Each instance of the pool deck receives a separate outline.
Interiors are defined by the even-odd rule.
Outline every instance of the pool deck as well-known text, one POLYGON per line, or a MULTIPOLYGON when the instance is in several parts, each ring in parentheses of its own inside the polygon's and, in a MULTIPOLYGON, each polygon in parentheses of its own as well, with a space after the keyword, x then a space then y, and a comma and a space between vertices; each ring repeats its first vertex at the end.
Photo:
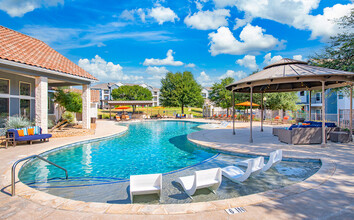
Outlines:
POLYGON ((64 145, 81 141, 117 134, 125 131, 126 127, 116 126, 114 122, 108 121, 98 121, 95 135, 81 137, 53 138, 49 142, 30 145, 20 145, 6 149, 0 148, 0 183, 1 187, 0 200, 0 219, 187 219, 255 219, 259 218, 266 219, 353 219, 354 213, 354 169, 353 165, 354 155, 354 143, 344 144, 327 143, 327 147, 323 148, 319 145, 289 145, 281 143, 271 135, 272 125, 265 125, 264 132, 260 132, 259 123, 255 123, 254 130, 254 144, 249 144, 249 129, 245 128, 246 123, 237 123, 236 135, 232 135, 232 129, 205 130, 193 133, 188 136, 189 140, 202 146, 240 153, 265 155, 275 149, 283 149, 283 157, 306 158, 318 158, 322 160, 323 165, 317 173, 303 182, 280 189, 232 199, 209 202, 175 205, 145 205, 139 204, 127 205, 95 203, 88 203, 65 199, 34 190, 21 183, 16 184, 17 196, 9 197, 10 169, 12 164, 17 160, 26 156, 37 154, 64 145), (226 213, 224 208, 243 206, 246 212, 232 215, 226 213))

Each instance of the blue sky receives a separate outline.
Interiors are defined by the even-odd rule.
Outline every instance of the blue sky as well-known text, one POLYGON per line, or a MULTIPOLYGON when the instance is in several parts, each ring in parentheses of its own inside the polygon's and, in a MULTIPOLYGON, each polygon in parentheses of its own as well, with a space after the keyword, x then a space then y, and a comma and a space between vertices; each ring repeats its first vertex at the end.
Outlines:
POLYGON ((147 83, 160 88, 160 80, 167 71, 191 71, 199 83, 205 86, 209 86, 227 76, 232 76, 237 80, 283 57, 306 60, 308 56, 320 51, 326 44, 331 36, 337 34, 340 30, 333 20, 348 14, 354 6, 353 0, 183 0, 108 0, 104 1, 80 0, 0 0, 0 24, 42 40, 96 77, 102 82, 114 82, 147 83))

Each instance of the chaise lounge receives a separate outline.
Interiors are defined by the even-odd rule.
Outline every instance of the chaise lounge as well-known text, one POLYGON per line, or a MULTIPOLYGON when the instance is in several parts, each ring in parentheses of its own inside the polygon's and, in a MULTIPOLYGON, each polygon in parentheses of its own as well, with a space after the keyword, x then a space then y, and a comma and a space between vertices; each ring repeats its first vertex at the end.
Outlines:
POLYGON ((50 134, 42 134, 42 129, 38 126, 33 126, 35 127, 30 127, 18 129, 8 129, 6 135, 7 138, 12 138, 12 140, 14 140, 9 142, 13 142, 13 146, 16 146, 16 142, 25 141, 29 142, 31 145, 34 140, 47 141, 49 141, 49 137, 50 138, 53 136, 50 134))

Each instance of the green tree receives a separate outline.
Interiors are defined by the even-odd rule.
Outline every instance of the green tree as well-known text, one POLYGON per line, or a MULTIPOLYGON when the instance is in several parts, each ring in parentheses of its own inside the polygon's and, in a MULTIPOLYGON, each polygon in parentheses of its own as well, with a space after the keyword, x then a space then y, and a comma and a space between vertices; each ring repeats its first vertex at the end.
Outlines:
POLYGON ((81 94, 76 92, 66 92, 62 89, 57 89, 57 90, 54 95, 55 102, 59 104, 60 106, 64 107, 65 111, 81 113, 82 109, 82 101, 81 94))
POLYGON ((300 108, 299 107, 296 103, 299 102, 299 99, 296 93, 297 92, 286 92, 282 93, 266 93, 265 96, 267 98, 265 103, 265 107, 268 109, 275 110, 290 110, 294 111, 300 108))
POLYGON ((223 79, 222 79, 220 83, 214 83, 212 87, 212 90, 210 94, 210 100, 215 103, 215 105, 222 108, 227 109, 227 117, 229 114, 229 108, 233 107, 232 106, 232 92, 226 89, 226 86, 234 82, 234 80, 232 77, 228 77, 223 79))
MULTIPOLYGON (((128 86, 129 85, 125 85, 123 86, 119 86, 121 87, 112 90, 112 96, 113 100, 130 101, 137 100, 142 101, 147 100, 151 101, 153 98, 151 91, 149 89, 142 87, 138 85, 128 86)), ((134 104, 133 108, 133 112, 135 112, 135 110, 136 106, 134 104)))
POLYGON ((160 92, 160 101, 163 106, 170 107, 181 107, 182 113, 184 113, 184 107, 188 106, 199 107, 203 105, 204 100, 201 94, 202 87, 196 82, 191 72, 186 71, 182 73, 178 72, 174 73, 169 72, 161 81, 162 86, 160 92))

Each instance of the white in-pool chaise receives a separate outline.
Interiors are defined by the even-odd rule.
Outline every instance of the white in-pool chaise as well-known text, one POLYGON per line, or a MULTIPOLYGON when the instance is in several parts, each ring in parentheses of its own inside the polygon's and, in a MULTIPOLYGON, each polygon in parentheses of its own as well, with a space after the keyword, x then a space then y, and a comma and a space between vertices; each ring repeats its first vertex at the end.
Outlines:
POLYGON ((249 159, 248 161, 248 165, 246 171, 244 171, 238 167, 236 166, 228 166, 224 168, 222 168, 222 175, 234 182, 238 183, 246 180, 251 176, 255 176, 259 174, 262 170, 264 162, 264 158, 262 157, 257 157, 259 158, 249 159))
POLYGON ((184 190, 191 199, 192 199, 191 195, 194 195, 197 189, 208 188, 215 194, 217 192, 215 192, 219 187, 222 181, 222 172, 220 168, 213 168, 207 170, 195 171, 195 174, 191 176, 180 177, 177 181, 180 183, 184 190))
MULTIPOLYGON (((265 163, 262 169, 262 172, 268 171, 267 170, 281 162, 282 158, 282 151, 283 150, 279 149, 278 150, 271 152, 269 156, 269 159, 266 165, 265 163)), ((243 166, 248 166, 248 161, 251 159, 249 159, 236 163, 236 165, 243 166)))
POLYGON ((157 193, 161 200, 162 184, 162 174, 149 174, 145 175, 136 175, 130 176, 130 191, 131 203, 133 203, 133 196, 136 195, 141 195, 152 194, 157 193))

